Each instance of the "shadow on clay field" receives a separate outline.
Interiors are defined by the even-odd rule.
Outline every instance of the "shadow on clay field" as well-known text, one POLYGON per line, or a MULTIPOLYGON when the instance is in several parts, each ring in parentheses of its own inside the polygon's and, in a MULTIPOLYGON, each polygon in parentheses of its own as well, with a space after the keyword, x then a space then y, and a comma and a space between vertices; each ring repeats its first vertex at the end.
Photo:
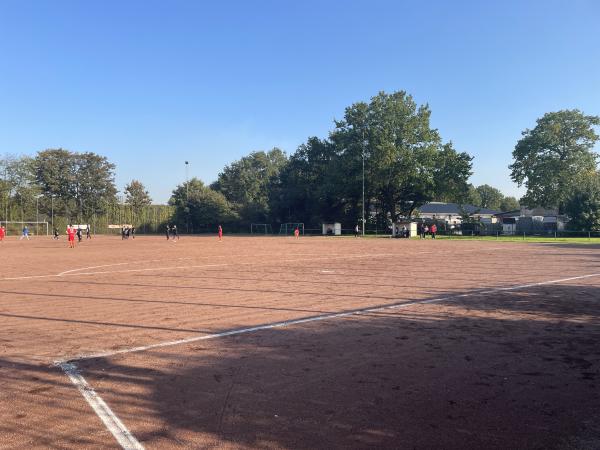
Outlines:
POLYGON ((465 299, 461 301, 425 305, 198 342, 148 353, 82 363, 81 370, 141 442, 151 448, 220 446, 242 448, 416 448, 420 449, 511 448, 598 448, 597 412, 600 407, 600 287, 582 285, 561 286, 555 285, 465 299))
POLYGON ((0 358, 0 449, 26 449, 105 448, 117 448, 116 442, 95 417, 90 416, 90 408, 62 371, 56 367, 43 363, 18 361, 0 358), (82 418, 93 419, 83 421, 82 418))

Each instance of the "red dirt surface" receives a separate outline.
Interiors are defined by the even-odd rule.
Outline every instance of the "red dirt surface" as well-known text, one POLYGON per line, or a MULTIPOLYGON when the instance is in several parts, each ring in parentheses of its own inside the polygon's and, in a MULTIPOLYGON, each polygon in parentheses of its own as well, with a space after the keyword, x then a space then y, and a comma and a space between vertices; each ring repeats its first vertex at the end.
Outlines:
POLYGON ((598 425, 600 358, 600 249, 593 246, 528 244, 495 242, 329 238, 227 238, 221 243, 215 238, 182 238, 177 244, 152 236, 123 241, 115 237, 99 237, 68 250, 66 242, 38 238, 29 242, 6 241, 0 245, 3 267, 0 287, 0 448, 117 448, 116 441, 54 361, 89 354, 189 338, 222 331, 368 307, 470 294, 442 302, 392 309, 78 362, 82 374, 145 448, 599 448, 598 425), (594 274, 598 276, 507 291, 479 292, 594 274))

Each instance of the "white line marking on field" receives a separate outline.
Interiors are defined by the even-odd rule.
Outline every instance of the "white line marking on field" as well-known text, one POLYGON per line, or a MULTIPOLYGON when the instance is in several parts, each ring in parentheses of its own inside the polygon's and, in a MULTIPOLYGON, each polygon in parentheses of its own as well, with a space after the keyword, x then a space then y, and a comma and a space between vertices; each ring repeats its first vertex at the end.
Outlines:
POLYGON ((132 434, 97 393, 91 387, 79 372, 76 365, 72 363, 60 363, 59 366, 65 373, 76 387, 104 424, 124 450, 144 450, 143 446, 132 434))
MULTIPOLYGON (((115 263, 93 266, 85 267, 68 270, 55 275, 59 277, 84 270, 99 268, 119 266, 123 265, 127 265, 143 263, 158 262, 164 262, 164 259, 156 259, 152 260, 147 260, 131 261, 119 263, 115 263)), ((177 258, 173 260, 189 260, 193 258, 177 258)), ((206 258, 205 256, 200 258, 206 258)))
POLYGON ((62 272, 56 275, 56 276, 60 277, 74 272, 78 272, 78 271, 91 269, 107 267, 112 267, 116 266, 132 264, 136 262, 124 262, 122 263, 118 263, 108 264, 78 268, 65 271, 62 272))
POLYGON ((486 294, 524 289, 531 287, 547 285, 600 276, 600 273, 584 275, 507 287, 497 288, 481 291, 431 299, 411 301, 376 307, 363 308, 339 313, 326 314, 246 328, 227 331, 219 333, 125 349, 115 351, 86 355, 55 362, 66 374, 107 428, 113 435, 124 450, 144 450, 143 446, 132 434, 97 393, 91 387, 79 372, 74 361, 87 360, 149 350, 164 347, 190 343, 198 341, 248 333, 300 324, 381 311, 391 309, 398 309, 414 305, 435 303, 486 294))
POLYGON ((77 356, 55 362, 59 364, 77 361, 109 357, 117 355, 145 351, 160 348, 186 344, 198 341, 248 333, 306 323, 382 311, 392 309, 397 309, 415 305, 435 303, 463 298, 502 292, 526 289, 527 288, 595 277, 599 277, 600 273, 584 275, 514 286, 494 288, 486 290, 422 300, 405 301, 387 305, 363 308, 335 313, 325 314, 278 322, 240 329, 236 329, 214 334, 205 335, 141 346, 77 356))
MULTIPOLYGON (((256 262, 244 262, 240 263, 232 263, 210 264, 198 265, 176 266, 172 266, 149 268, 132 269, 105 271, 79 272, 75 270, 84 270, 88 268, 75 269, 57 274, 38 275, 14 277, 0 278, 0 281, 10 281, 30 279, 55 278, 55 277, 74 276, 97 275, 117 273, 126 273, 150 271, 159 271, 185 269, 231 266, 240 265, 256 265, 256 262)), ((315 258, 307 258, 285 259, 278 262, 319 261, 324 260, 347 259, 384 257, 397 256, 394 254, 383 253, 383 254, 352 255, 342 256, 330 256, 315 258)), ((118 265, 123 263, 115 263, 118 265)))

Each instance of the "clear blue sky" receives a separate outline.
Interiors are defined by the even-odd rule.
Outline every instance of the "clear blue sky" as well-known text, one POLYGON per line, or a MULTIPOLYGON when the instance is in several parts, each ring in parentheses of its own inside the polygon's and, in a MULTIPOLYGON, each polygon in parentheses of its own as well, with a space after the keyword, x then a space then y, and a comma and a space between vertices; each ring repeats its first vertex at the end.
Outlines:
POLYGON ((589 114, 600 114, 600 2, 595 0, 485 1, 257 1, 42 1, 0 0, 0 153, 31 154, 43 149, 60 147, 103 154, 116 164, 119 190, 134 177, 146 184, 156 202, 166 202, 172 189, 185 178, 184 161, 190 160, 190 175, 211 183, 225 165, 252 151, 280 147, 290 153, 309 136, 325 137, 347 105, 368 99, 379 91, 405 90, 432 109, 432 122, 445 140, 452 140, 456 148, 475 155, 473 184, 489 183, 514 196, 521 193, 509 179, 510 154, 523 129, 534 127, 536 118, 549 111, 576 107, 589 114))

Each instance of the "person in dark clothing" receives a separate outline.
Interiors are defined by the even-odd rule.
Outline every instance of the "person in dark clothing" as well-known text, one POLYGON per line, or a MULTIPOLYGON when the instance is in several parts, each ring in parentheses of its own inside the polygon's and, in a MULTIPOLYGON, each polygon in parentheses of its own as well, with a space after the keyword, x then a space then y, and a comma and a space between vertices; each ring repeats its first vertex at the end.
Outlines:
POLYGON ((78 227, 77 231, 76 235, 77 233, 78 242, 81 242, 82 238, 82 232, 81 227, 78 227))
POLYGON ((166 228, 166 239, 169 240, 170 238, 170 227, 167 223, 166 228))

